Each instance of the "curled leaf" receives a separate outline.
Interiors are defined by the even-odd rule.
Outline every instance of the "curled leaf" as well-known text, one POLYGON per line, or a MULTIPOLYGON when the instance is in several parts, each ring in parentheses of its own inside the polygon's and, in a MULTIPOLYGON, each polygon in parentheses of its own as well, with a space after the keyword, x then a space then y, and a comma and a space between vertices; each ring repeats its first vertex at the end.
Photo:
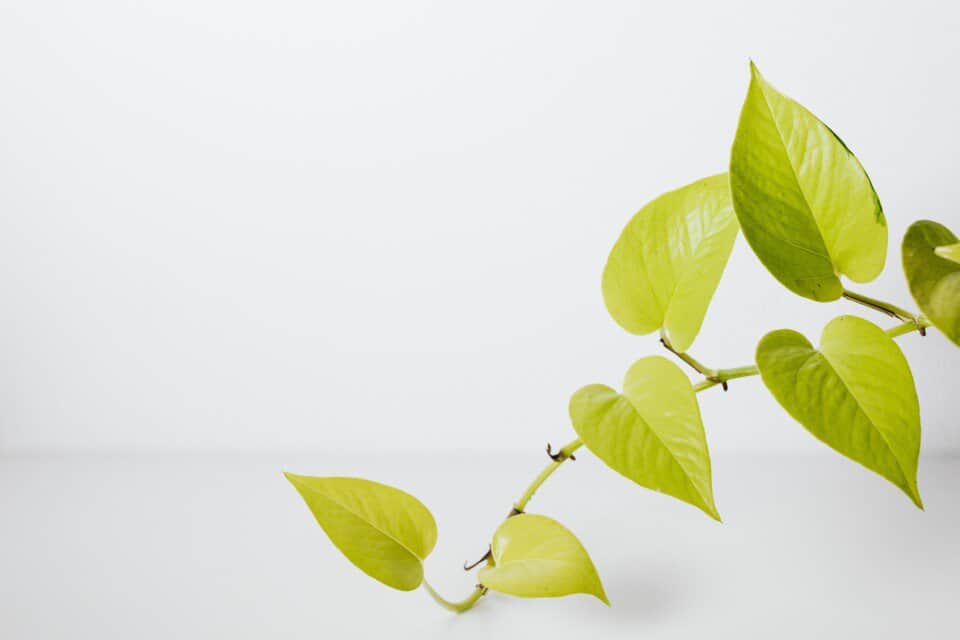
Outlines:
POLYGON ((902 247, 903 267, 911 293, 921 310, 939 330, 943 332, 951 341, 960 347, 960 261, 960 245, 956 236, 946 227, 930 220, 921 220, 911 225, 905 235, 902 247))

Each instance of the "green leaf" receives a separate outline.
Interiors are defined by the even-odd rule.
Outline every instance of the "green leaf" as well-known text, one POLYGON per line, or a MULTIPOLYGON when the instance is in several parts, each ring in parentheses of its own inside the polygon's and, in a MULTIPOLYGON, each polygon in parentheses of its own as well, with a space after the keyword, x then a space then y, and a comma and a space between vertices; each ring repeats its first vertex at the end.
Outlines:
POLYGON ((704 179, 663 195, 644 206, 627 224, 610 253, 603 275, 603 294, 607 309, 618 324, 629 332, 642 335, 664 328, 673 347, 679 351, 686 351, 694 341, 726 264, 738 231, 738 225, 731 204, 727 173, 704 179))
POLYGON ((670 495, 697 507, 715 519, 720 520, 714 501, 709 451, 694 390, 688 378, 675 364, 660 356, 652 356, 637 360, 625 375, 623 395, 604 385, 590 385, 582 388, 572 396, 569 409, 573 425, 582 442, 608 466, 641 486, 670 495))
POLYGON ((285 473, 287 478, 302 496, 318 522, 334 544, 355 565, 370 576, 391 587, 406 591, 416 589, 423 581, 422 562, 433 549, 437 536, 437 529, 433 516, 419 500, 401 490, 365 479, 341 477, 311 477, 285 473))
POLYGON ((589 556, 577 538, 566 528, 557 521, 542 515, 522 514, 507 519, 495 532, 491 548, 494 565, 483 568, 478 575, 480 583, 487 588, 510 595, 529 598, 558 597, 580 593, 592 595, 609 605, 598 574, 589 556))
POLYGON ((956 236, 946 227, 933 221, 923 220, 910 225, 905 235, 902 247, 903 266, 911 293, 921 310, 937 328, 945 334, 951 341, 960 347, 960 262, 960 245, 956 236))
POLYGON ((934 252, 938 256, 957 263, 960 263, 960 243, 953 243, 955 244, 937 247, 934 252))
POLYGON ((917 469, 921 435, 919 406, 913 378, 908 363, 894 340, 876 325, 855 316, 840 316, 827 324, 822 333, 820 350, 816 350, 804 336, 792 330, 778 330, 764 336, 757 347, 757 363, 764 383, 781 405, 813 435, 837 451, 881 475, 900 488, 922 509, 922 503, 917 486, 917 469))
POLYGON ((882 272, 886 256, 887 228, 880 202, 862 165, 842 141, 812 113, 770 85, 751 62, 751 81, 741 114, 731 156, 730 179, 734 207, 746 239, 762 263, 787 289, 818 302, 838 299, 844 292, 839 276, 844 275, 856 282, 870 282, 882 272))

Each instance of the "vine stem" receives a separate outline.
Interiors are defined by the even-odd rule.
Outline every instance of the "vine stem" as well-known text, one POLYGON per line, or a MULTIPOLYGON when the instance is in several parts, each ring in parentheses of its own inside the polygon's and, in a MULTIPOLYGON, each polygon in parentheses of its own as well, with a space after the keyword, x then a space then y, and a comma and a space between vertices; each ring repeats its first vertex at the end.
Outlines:
POLYGON ((566 460, 570 459, 573 453, 583 445, 581 439, 575 439, 563 447, 555 459, 542 470, 514 505, 507 517, 511 517, 518 514, 523 513, 525 508, 536 492, 540 487, 566 460))
POLYGON ((842 295, 846 299, 870 308, 905 322, 909 321, 920 325, 921 317, 891 303, 883 301, 844 289, 842 295))
POLYGON ((925 316, 919 315, 916 319, 907 321, 901 324, 886 330, 886 332, 890 337, 894 338, 916 331, 920 332, 922 336, 925 335, 925 329, 933 325, 925 316))
POLYGON ((718 371, 705 366, 686 352, 680 352, 675 349, 667 338, 665 331, 661 328, 660 335, 660 341, 663 346, 681 360, 706 377, 709 378, 717 376, 718 371))
MULTIPOLYGON (((706 376, 704 380, 693 385, 693 390, 697 393, 734 379, 759 375, 758 366, 750 365, 726 369, 710 369, 705 367, 690 356, 674 351, 665 340, 664 345, 672 352, 706 376)), ((568 443, 555 455, 553 460, 539 473, 517 501, 507 516, 509 518, 522 513, 537 491, 555 471, 571 458, 574 452, 584 445, 579 438, 568 443)), ((474 607, 488 589, 479 584, 468 597, 460 601, 449 601, 442 597, 425 579, 422 584, 431 597, 444 608, 457 613, 462 613, 474 607)), ((924 316, 911 314, 892 305, 887 305, 891 310, 888 315, 904 314, 904 322, 885 331, 894 338, 916 331, 924 332, 925 328, 933 326, 924 316)), ((867 305, 887 313, 886 308, 881 309, 882 302, 869 299, 877 305, 867 305)), ((487 558, 487 566, 494 565, 492 558, 487 558)))
MULTIPOLYGON (((541 471, 527 488, 508 514, 506 519, 523 513, 526 506, 543 483, 567 460, 571 459, 574 452, 584 444, 579 438, 568 443, 554 456, 552 461, 541 471)), ((422 584, 426 590, 436 602, 446 609, 458 613, 464 612, 472 608, 488 590, 479 584, 472 593, 466 599, 456 602, 445 600, 425 579, 422 584)), ((492 556, 487 559, 487 566, 493 566, 492 556)))
MULTIPOLYGON (((523 513, 526 507, 537 491, 553 473, 572 457, 573 453, 584 444, 578 437, 564 446, 556 456, 535 478, 516 502, 506 517, 509 518, 523 513)), ((444 608, 457 613, 462 613, 472 608, 488 590, 479 584, 472 593, 465 600, 454 602, 443 598, 425 579, 422 584, 431 597, 444 608)), ((735 372, 733 377, 743 377, 757 374, 746 372, 752 367, 741 367, 736 369, 722 370, 717 371, 735 372)), ((698 391, 721 383, 713 380, 694 385, 694 390, 698 391)), ((493 565, 492 558, 487 561, 487 565, 493 565)))
POLYGON ((447 600, 440 595, 425 579, 422 583, 425 589, 434 600, 443 607, 458 614, 468 610, 473 607, 486 592, 486 588, 478 585, 472 593, 468 597, 463 600, 455 602, 447 600))

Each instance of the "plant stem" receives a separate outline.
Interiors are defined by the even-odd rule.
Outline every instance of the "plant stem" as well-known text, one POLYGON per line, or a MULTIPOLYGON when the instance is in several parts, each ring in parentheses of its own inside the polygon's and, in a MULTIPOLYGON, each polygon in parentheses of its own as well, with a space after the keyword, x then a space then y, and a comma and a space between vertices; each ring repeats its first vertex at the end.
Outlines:
MULTIPOLYGON (((576 439, 565 445, 556 455, 556 458, 542 470, 527 488, 521 497, 513 506, 507 518, 523 513, 526 506, 539 488, 566 460, 571 459, 573 453, 583 445, 581 439, 576 439)), ((427 591, 438 604, 451 611, 462 613, 472 608, 487 591, 482 585, 478 585, 472 594, 467 598, 458 602, 451 602, 442 597, 425 579, 422 584, 427 591)), ((493 564, 492 558, 487 560, 488 566, 493 564)))
POLYGON ((487 589, 478 585, 472 593, 466 599, 456 602, 449 601, 444 598, 425 580, 421 583, 426 590, 436 602, 446 609, 457 613, 461 613, 468 610, 473 607, 482 596, 486 593, 487 589))
POLYGON ((528 487, 521 497, 514 505, 508 517, 522 513, 527 505, 541 485, 584 443, 579 439, 575 439, 563 447, 557 456, 557 459, 553 461, 545 467, 528 487))
POLYGON ((893 338, 910 333, 914 331, 919 331, 921 335, 925 335, 925 328, 932 326, 928 319, 921 315, 914 320, 910 320, 901 324, 886 330, 886 333, 893 338))
POLYGON ((759 374, 759 369, 755 364, 727 369, 721 369, 717 370, 715 377, 722 381, 726 381, 738 378, 753 376, 759 374))
POLYGON ((666 337, 665 333, 661 329, 661 336, 660 340, 664 347, 679 358, 681 360, 689 365, 698 372, 707 377, 713 377, 717 374, 716 370, 707 367, 685 352, 679 352, 674 349, 666 337))
MULTIPOLYGON (((664 346, 703 375, 705 379, 693 385, 693 389, 697 393, 734 379, 759 375, 759 369, 755 364, 725 369, 709 369, 687 354, 676 352, 664 338, 664 346)), ((932 324, 922 315, 916 316, 892 305, 847 292, 844 292, 845 297, 903 320, 905 322, 885 331, 893 338, 916 331, 923 333, 932 324)), ((580 439, 575 439, 564 446, 552 461, 539 473, 514 505, 507 518, 523 513, 526 507, 537 491, 553 473, 584 444, 580 439)), ((448 610, 461 613, 471 609, 488 590, 480 584, 466 599, 456 602, 446 600, 424 579, 423 586, 436 602, 448 610)), ((493 565, 492 559, 488 559, 486 564, 493 565)))
POLYGON ((726 382, 732 379, 757 375, 759 372, 756 366, 751 365, 726 369, 712 369, 701 363, 690 355, 684 352, 679 352, 672 347, 663 330, 661 330, 661 336, 660 340, 664 347, 704 376, 706 380, 694 386, 696 392, 720 384, 726 389, 726 382))
POLYGON ((887 302, 876 299, 844 289, 842 296, 847 299, 903 321, 911 321, 919 324, 919 316, 916 315, 902 308, 887 302))
POLYGON ((722 383, 715 379, 706 379, 692 386, 696 394, 697 393, 703 390, 707 389, 722 383))

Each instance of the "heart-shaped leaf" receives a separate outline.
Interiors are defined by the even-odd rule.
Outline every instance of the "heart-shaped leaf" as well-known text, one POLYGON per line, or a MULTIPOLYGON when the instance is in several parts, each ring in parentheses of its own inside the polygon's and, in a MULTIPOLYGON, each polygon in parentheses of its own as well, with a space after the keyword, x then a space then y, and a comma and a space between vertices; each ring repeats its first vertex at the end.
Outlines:
POLYGON ((598 574, 588 554, 574 534, 557 521, 542 515, 522 514, 507 519, 495 532, 491 547, 491 552, 494 565, 483 568, 478 575, 481 584, 489 589, 514 596, 533 598, 557 597, 580 593, 592 595, 609 605, 598 574))
POLYGON ((631 333, 645 334, 664 328, 675 350, 686 351, 694 341, 726 264, 738 231, 738 226, 731 203, 727 174, 720 174, 696 182, 661 196, 643 207, 627 224, 609 255, 603 275, 603 294, 608 311, 618 324, 631 333))
POLYGON ((922 509, 922 503, 917 486, 917 469, 921 435, 919 406, 913 378, 908 363, 894 340, 876 325, 855 316, 840 316, 827 324, 822 333, 820 349, 816 350, 804 336, 792 330, 778 330, 763 336, 757 348, 757 363, 764 383, 781 405, 813 435, 837 451, 878 473, 900 488, 922 509))
POLYGON ((576 392, 571 398, 569 410, 574 428, 585 445, 611 468, 644 487, 667 494, 698 507, 713 518, 720 520, 713 498, 711 464, 707 443, 694 390, 687 376, 672 362, 660 356, 651 356, 636 361, 625 375, 623 395, 604 385, 589 385, 576 392))
POLYGON ((433 516, 419 500, 401 490, 365 479, 341 477, 310 477, 286 473, 287 477, 301 495, 320 525, 332 541, 351 562, 370 576, 391 587, 406 591, 416 589, 423 581, 422 562, 433 549, 437 536, 437 529, 433 516))
POLYGON ((886 261, 887 227, 880 203, 869 178, 858 160, 833 131, 797 102, 780 93, 761 76, 755 65, 751 64, 751 81, 743 107, 731 155, 730 178, 733 203, 745 237, 759 259, 782 284, 799 295, 818 301, 829 301, 839 298, 844 290, 838 275, 844 275, 856 282, 868 282, 880 274, 886 261))
POLYGON ((960 245, 956 236, 946 227, 933 221, 923 220, 910 225, 905 235, 902 247, 903 266, 911 293, 921 310, 939 330, 943 332, 951 341, 960 346, 960 245))

